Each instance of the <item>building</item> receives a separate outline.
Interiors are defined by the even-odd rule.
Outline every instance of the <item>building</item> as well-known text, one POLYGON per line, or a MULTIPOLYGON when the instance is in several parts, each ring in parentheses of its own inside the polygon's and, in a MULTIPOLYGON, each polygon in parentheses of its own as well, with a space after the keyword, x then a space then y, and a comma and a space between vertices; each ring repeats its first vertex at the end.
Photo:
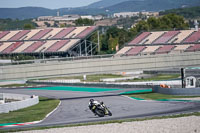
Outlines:
POLYGON ((117 18, 122 17, 123 18, 130 17, 139 16, 140 14, 143 15, 148 16, 152 16, 156 17, 159 16, 159 12, 122 12, 118 13, 114 13, 114 15, 113 16, 117 18))
POLYGON ((118 13, 114 13, 114 15, 113 16, 117 18, 124 17, 122 18, 130 17, 139 16, 139 12, 122 12, 118 13))

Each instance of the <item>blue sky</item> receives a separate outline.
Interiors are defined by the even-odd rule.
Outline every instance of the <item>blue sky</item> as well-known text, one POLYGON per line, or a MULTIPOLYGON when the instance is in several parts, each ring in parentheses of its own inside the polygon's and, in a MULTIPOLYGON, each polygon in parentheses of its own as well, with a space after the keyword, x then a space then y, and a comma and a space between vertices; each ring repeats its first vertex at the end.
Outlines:
POLYGON ((101 1, 99 0, 0 0, 0 8, 9 8, 22 7, 31 6, 42 7, 54 9, 66 7, 76 7, 85 6, 97 1, 101 1))

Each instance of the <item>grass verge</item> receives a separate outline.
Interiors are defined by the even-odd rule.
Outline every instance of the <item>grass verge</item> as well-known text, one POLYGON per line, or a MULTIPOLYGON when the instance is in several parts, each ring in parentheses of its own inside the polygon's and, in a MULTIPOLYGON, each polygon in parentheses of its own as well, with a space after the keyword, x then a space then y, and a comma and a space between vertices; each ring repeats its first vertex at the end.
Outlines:
POLYGON ((26 87, 32 85, 30 84, 11 84, 7 85, 0 85, 0 87, 18 87, 25 86, 26 87))
POLYGON ((127 80, 129 82, 135 82, 150 81, 158 81, 167 80, 178 79, 180 76, 180 74, 157 74, 159 75, 155 75, 149 78, 143 78, 139 79, 127 80))
POLYGON ((40 102, 36 105, 23 109, 18 110, 7 113, 0 114, 0 124, 11 123, 18 123, 29 122, 41 120, 49 113, 58 106, 59 102, 59 100, 44 98, 45 97, 40 97, 40 102))
MULTIPOLYGON (((160 74, 153 76, 149 78, 144 78, 138 79, 128 80, 124 81, 123 79, 123 82, 132 82, 147 81, 156 81, 167 80, 176 79, 180 77, 180 74, 160 74)), ((108 74, 97 74, 95 75, 87 75, 87 80, 84 80, 87 82, 100 82, 100 79, 111 78, 119 78, 126 77, 122 75, 108 74)), ((84 81, 83 79, 83 76, 74 76, 70 77, 58 77, 54 78, 40 79, 41 80, 49 80, 64 79, 81 79, 79 80, 84 81)))
MULTIPOLYGON (((84 80, 87 82, 100 82, 100 79, 107 78, 116 78, 125 77, 121 75, 109 74, 97 74, 95 75, 87 75, 87 80, 84 80)), ((43 79, 40 80, 49 80, 64 79, 81 79, 79 80, 84 81, 83 79, 83 76, 71 76, 69 77, 59 77, 55 78, 43 79)))
POLYGON ((154 100, 167 99, 182 98, 189 98, 200 97, 200 96, 182 96, 170 95, 155 93, 142 93, 138 94, 128 94, 127 96, 132 97, 148 100, 154 100))

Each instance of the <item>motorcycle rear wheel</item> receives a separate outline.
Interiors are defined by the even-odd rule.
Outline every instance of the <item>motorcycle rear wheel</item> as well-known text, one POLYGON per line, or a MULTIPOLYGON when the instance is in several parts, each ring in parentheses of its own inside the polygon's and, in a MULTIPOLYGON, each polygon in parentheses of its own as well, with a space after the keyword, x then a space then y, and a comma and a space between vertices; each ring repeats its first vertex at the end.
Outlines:
POLYGON ((96 116, 97 115, 100 117, 104 117, 105 115, 103 110, 99 109, 95 109, 96 116))

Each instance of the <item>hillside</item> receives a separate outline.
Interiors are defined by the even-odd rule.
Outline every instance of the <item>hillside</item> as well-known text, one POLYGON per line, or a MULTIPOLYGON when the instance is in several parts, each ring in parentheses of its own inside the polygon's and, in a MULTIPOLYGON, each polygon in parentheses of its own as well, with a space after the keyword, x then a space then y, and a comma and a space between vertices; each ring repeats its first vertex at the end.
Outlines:
POLYGON ((21 8, 0 8, 0 18, 10 18, 14 19, 16 18, 20 19, 35 18, 39 16, 45 16, 52 15, 56 15, 56 11, 50 9, 38 7, 23 7, 21 8))
POLYGON ((128 0, 130 1, 123 2, 106 8, 106 9, 112 11, 110 12, 115 12, 132 11, 160 11, 170 9, 185 7, 189 7, 199 5, 200 7, 200 1, 194 0, 141 0, 143 1, 137 0, 128 0), (125 7, 127 8, 124 8, 125 7))
POLYGON ((129 1, 127 0, 102 0, 91 4, 86 7, 89 8, 103 8, 115 5, 116 4, 118 4, 122 2, 129 1))
POLYGON ((200 0, 128 0, 130 1, 124 0, 120 0, 116 1, 110 0, 102 0, 98 2, 97 2, 85 7, 73 8, 65 8, 57 9, 53 10, 44 8, 37 7, 33 7, 13 8, 0 8, 0 18, 10 18, 14 19, 16 18, 20 19, 35 18, 41 16, 55 16, 57 11, 60 11, 60 15, 71 14, 76 14, 85 15, 92 14, 90 15, 103 14, 110 14, 118 12, 135 11, 161 11, 169 9, 180 8, 185 7, 200 6, 200 0))
POLYGON ((198 7, 185 8, 173 9, 160 12, 160 15, 166 15, 164 14, 174 13, 182 16, 188 19, 200 19, 200 6, 196 6, 198 7))

